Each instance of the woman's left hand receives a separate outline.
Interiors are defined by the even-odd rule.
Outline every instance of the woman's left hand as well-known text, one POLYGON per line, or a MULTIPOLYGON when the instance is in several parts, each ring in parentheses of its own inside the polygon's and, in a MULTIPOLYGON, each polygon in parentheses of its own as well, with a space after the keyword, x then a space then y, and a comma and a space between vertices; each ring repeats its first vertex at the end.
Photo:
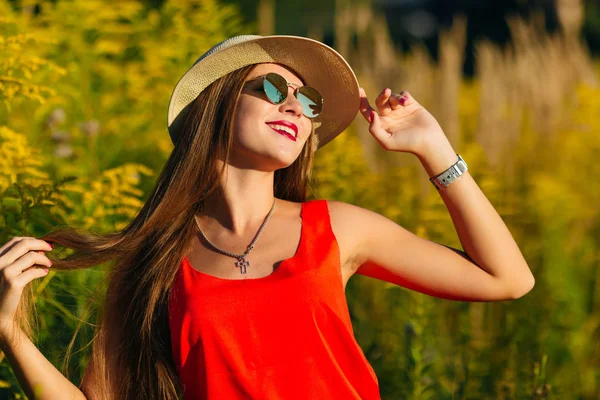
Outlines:
POLYGON ((361 101, 359 110, 370 125, 368 130, 378 142, 387 150, 413 153, 419 155, 432 145, 441 140, 448 141, 437 120, 407 92, 394 93, 388 88, 379 94, 375 101, 378 110, 373 109, 370 105, 363 88, 360 88, 361 101))

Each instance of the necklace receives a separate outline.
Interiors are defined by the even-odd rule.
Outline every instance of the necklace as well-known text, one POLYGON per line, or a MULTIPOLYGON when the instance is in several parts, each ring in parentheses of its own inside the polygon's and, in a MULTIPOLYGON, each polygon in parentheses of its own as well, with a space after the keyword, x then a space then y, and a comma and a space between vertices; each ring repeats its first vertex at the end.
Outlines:
POLYGON ((204 239, 212 248, 220 253, 236 259, 235 266, 240 269, 241 274, 246 274, 248 269, 246 268, 250 266, 250 262, 246 259, 246 257, 254 247, 256 242, 267 224, 275 208, 275 198, 273 204, 263 223, 252 241, 248 246, 246 250, 243 254, 235 254, 221 249, 211 242, 206 236, 202 230, 195 215, 194 214, 194 219, 200 233, 204 239))

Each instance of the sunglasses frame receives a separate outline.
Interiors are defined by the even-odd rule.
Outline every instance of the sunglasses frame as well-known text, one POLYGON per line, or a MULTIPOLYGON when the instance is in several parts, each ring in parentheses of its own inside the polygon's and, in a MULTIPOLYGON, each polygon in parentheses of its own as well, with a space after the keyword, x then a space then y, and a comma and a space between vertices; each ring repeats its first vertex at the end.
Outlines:
MULTIPOLYGON (((304 111, 304 104, 302 110, 303 115, 310 119, 316 118, 322 113, 323 105, 324 101, 322 95, 315 89, 309 86, 301 86, 294 83, 288 82, 284 77, 277 73, 271 72, 264 75, 258 76, 246 82, 253 82, 260 79, 262 80, 261 85, 263 91, 269 102, 273 104, 282 104, 287 97, 287 92, 280 102, 276 102, 272 101, 266 91, 264 82, 269 75, 275 75, 279 79, 286 83, 286 89, 291 86, 294 90, 293 93, 294 97, 298 100, 298 93, 304 94, 304 96, 310 99, 306 94, 299 92, 303 88, 307 88, 315 92, 319 95, 320 101, 320 105, 319 103, 321 109, 318 114, 311 117, 307 115, 304 111)), ((272 81, 268 81, 276 88, 279 92, 279 90, 276 85, 272 81)))

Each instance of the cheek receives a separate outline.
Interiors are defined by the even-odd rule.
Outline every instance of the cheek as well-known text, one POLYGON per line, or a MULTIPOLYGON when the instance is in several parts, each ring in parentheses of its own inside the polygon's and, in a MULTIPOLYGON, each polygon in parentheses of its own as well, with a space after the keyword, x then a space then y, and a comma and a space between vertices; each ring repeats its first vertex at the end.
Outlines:
POLYGON ((264 134, 261 125, 262 124, 261 111, 256 109, 257 108, 250 109, 246 106, 240 106, 238 109, 233 121, 233 142, 244 147, 252 147, 261 141, 260 136, 264 134))
POLYGON ((233 122, 233 128, 237 131, 246 127, 251 124, 253 119, 252 117, 253 111, 247 104, 241 103, 237 107, 233 122))
POLYGON ((303 128, 305 135, 304 141, 312 141, 314 133, 313 130, 313 126, 311 121, 308 121, 303 128))
POLYGON ((234 118, 234 125, 239 128, 243 126, 258 126, 268 112, 268 105, 264 104, 265 102, 255 99, 255 101, 243 99, 238 104, 236 110, 236 114, 234 118))

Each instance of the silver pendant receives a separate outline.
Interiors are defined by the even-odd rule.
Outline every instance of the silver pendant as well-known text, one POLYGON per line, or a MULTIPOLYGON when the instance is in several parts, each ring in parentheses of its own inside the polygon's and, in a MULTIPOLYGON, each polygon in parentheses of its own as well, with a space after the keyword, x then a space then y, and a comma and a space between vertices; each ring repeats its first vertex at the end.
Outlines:
POLYGON ((247 267, 251 265, 250 264, 245 258, 245 256, 241 256, 243 257, 239 257, 237 262, 235 263, 236 265, 236 267, 240 268, 240 272, 245 275, 247 271, 247 267))

